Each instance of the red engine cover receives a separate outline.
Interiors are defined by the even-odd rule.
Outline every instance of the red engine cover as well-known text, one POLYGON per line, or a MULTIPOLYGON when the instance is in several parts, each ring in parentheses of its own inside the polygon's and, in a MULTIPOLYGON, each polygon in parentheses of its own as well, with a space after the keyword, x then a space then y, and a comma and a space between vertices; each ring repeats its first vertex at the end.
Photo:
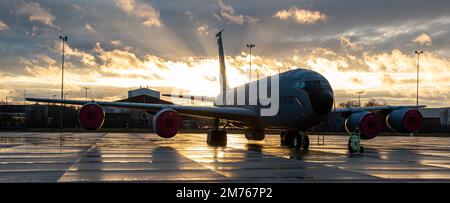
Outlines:
POLYGON ((103 124, 104 123, 105 115, 103 108, 99 105, 94 103, 89 103, 82 106, 79 111, 79 115, 78 116, 80 125, 85 129, 90 130, 96 130, 100 128, 103 124))
POLYGON ((351 133, 352 132, 358 127, 361 133, 361 138, 364 139, 372 139, 378 135, 379 134, 380 134, 384 126, 383 125, 382 119, 380 115, 376 113, 372 112, 366 112, 360 112, 352 114, 349 118, 346 119, 345 123, 345 127, 347 131, 347 132, 351 133))
POLYGON ((417 131, 420 127, 423 119, 422 115, 419 111, 410 109, 412 110, 405 111, 403 118, 402 117, 402 122, 404 129, 410 132, 412 132, 417 131))
POLYGON ((182 126, 182 119, 180 115, 175 111, 171 109, 163 109, 156 114, 153 119, 153 126, 155 133, 161 137, 166 138, 170 138, 176 135, 180 130, 182 126))
POLYGON ((373 113, 372 113, 365 115, 362 119, 360 125, 360 129, 362 134, 365 135, 364 139, 371 139, 375 137, 379 134, 380 134, 383 129, 383 125, 381 116, 379 114, 373 113))
POLYGON ((406 109, 401 109, 392 111, 386 118, 386 122, 389 128, 390 128, 395 131, 405 133, 414 132, 420 129, 421 125, 422 125, 423 117, 421 113, 418 110, 410 108, 404 108, 406 109))

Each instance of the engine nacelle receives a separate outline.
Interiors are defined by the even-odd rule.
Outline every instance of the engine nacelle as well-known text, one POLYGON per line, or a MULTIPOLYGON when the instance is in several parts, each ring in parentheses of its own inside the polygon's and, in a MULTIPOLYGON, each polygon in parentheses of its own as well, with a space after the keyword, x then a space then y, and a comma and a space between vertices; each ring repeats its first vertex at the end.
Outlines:
POLYGON ((163 109, 156 113, 154 117, 153 118, 153 128, 156 134, 161 137, 166 138, 170 138, 176 135, 180 130, 182 126, 182 119, 180 115, 174 110, 170 109, 163 109))
POLYGON ((105 113, 102 107, 99 105, 95 103, 88 103, 84 105, 79 109, 78 117, 80 125, 85 129, 90 130, 96 130, 100 128, 103 125, 105 117, 105 113))
POLYGON ((401 109, 392 111, 386 118, 386 122, 389 128, 393 130, 394 131, 406 133, 410 132, 414 132, 418 130, 421 126, 423 118, 422 114, 418 111, 419 110, 408 108, 404 108, 406 109, 401 109))
POLYGON ((351 133, 358 126, 361 133, 361 139, 372 139, 378 135, 379 134, 380 134, 383 129, 383 123, 382 118, 379 114, 371 112, 364 111, 364 112, 355 113, 346 119, 345 123, 345 127, 347 131, 347 132, 351 133))

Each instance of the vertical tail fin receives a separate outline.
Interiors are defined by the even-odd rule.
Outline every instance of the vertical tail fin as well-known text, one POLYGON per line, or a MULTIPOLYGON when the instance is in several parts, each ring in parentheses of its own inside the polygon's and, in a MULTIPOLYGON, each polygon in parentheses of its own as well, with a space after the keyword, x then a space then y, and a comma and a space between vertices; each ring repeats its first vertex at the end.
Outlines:
POLYGON ((225 58, 223 48, 222 37, 221 35, 224 30, 222 29, 221 31, 216 34, 217 41, 218 45, 219 53, 220 73, 220 90, 223 97, 223 101, 226 101, 226 90, 229 89, 227 82, 226 70, 225 63, 225 58))

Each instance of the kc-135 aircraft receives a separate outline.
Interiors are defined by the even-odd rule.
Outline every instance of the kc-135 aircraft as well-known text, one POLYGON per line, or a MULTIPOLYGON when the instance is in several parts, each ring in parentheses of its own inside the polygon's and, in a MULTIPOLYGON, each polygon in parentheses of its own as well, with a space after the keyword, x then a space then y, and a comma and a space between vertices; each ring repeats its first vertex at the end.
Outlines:
MULTIPOLYGON (((254 99, 248 94, 250 87, 258 86, 265 78, 254 81, 233 89, 244 89, 247 96, 244 104, 220 104, 215 101, 214 106, 188 106, 176 105, 120 102, 88 101, 36 98, 27 98, 28 101, 81 105, 78 116, 80 125, 84 128, 90 130, 98 130, 102 125, 105 118, 103 107, 112 107, 143 110, 153 115, 153 128, 156 134, 164 138, 174 137, 182 127, 182 115, 215 119, 212 128, 207 131, 207 144, 215 146, 226 146, 227 141, 226 128, 230 126, 245 128, 245 137, 249 140, 262 140, 266 137, 264 131, 268 129, 281 129, 280 138, 281 145, 299 149, 307 150, 309 146, 309 138, 304 132, 323 123, 331 113, 345 118, 345 128, 350 133, 356 129, 360 130, 360 138, 366 140, 375 138, 384 128, 385 122, 390 129, 400 132, 415 132, 421 127, 422 117, 416 106, 395 106, 344 108, 332 110, 334 99, 333 90, 326 78, 315 71, 304 69, 295 69, 275 75, 278 79, 278 108, 275 114, 270 116, 259 115, 266 106, 259 103, 252 105, 254 99), (223 127, 220 123, 226 123, 223 127)), ((227 101, 228 90, 233 90, 228 87, 227 82, 222 39, 223 30, 216 34, 219 51, 221 93, 216 97, 216 101, 227 101)), ((266 89, 273 87, 272 83, 266 83, 266 89)))

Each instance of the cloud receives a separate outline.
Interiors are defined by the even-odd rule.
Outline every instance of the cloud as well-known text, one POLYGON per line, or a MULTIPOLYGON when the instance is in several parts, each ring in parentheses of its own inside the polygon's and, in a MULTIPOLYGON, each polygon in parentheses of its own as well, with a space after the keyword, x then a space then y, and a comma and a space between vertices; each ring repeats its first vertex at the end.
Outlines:
POLYGON ((395 84, 397 81, 392 78, 393 77, 388 74, 384 73, 382 76, 381 80, 382 80, 384 84, 391 85, 395 84))
POLYGON ((204 24, 200 25, 202 26, 197 27, 197 31, 201 34, 203 34, 208 35, 209 33, 208 29, 208 25, 204 24))
MULTIPOLYGON (((4 43, 0 43, 0 79, 0 90, 16 90, 19 99, 23 89, 44 96, 52 95, 51 91, 59 89, 61 58, 60 41, 56 41, 58 33, 36 20, 29 21, 30 14, 16 14, 23 4, 36 1, 46 11, 54 15, 55 19, 47 22, 58 25, 64 18, 64 32, 71 36, 66 48, 67 81, 75 87, 70 94, 74 95, 78 86, 89 86, 94 91, 103 91, 98 100, 125 96, 127 89, 142 85, 184 88, 196 93, 214 95, 214 90, 204 90, 206 86, 212 86, 217 75, 217 45, 212 34, 218 27, 226 29, 225 37, 226 61, 232 86, 248 81, 249 55, 241 52, 249 50, 244 47, 246 42, 253 41, 258 44, 252 57, 253 79, 257 69, 262 76, 297 68, 312 69, 324 75, 332 84, 337 96, 343 98, 348 95, 339 93, 351 89, 367 89, 366 97, 384 97, 389 103, 408 104, 415 103, 416 57, 412 40, 422 33, 426 33, 432 41, 420 59, 420 75, 421 101, 430 106, 448 106, 450 72, 450 50, 447 46, 450 32, 449 2, 437 4, 415 1, 405 4, 387 2, 368 4, 362 0, 335 4, 330 1, 316 1, 313 8, 297 6, 297 10, 317 10, 323 18, 314 22, 308 21, 297 22, 292 1, 261 2, 257 1, 242 1, 238 4, 233 0, 195 1, 180 4, 167 1, 136 0, 130 1, 115 1, 105 4, 100 1, 86 1, 66 2, 42 0, 2 0, 0 4, 1 19, 10 29, 6 31, 0 31, 4 43), (141 10, 146 5, 154 8, 154 15, 163 28, 151 29, 143 24, 151 15, 141 10), (307 24, 306 22, 321 24, 332 20, 325 26, 292 26, 298 23, 307 24), (247 30, 241 27, 256 18, 260 19, 247 30), (87 31, 86 22, 99 33, 93 34, 87 31), (193 80, 199 81, 201 87, 191 84, 193 80), (28 60, 27 64, 19 62, 21 58, 28 60), (411 19, 408 13, 415 13, 415 18, 411 19), (47 84, 53 78, 55 85, 47 84), (279 11, 279 17, 274 16, 279 11)), ((80 97, 84 96, 81 88, 80 97)), ((354 96, 350 90, 349 96, 354 96)))
POLYGON ((191 11, 185 11, 184 14, 188 16, 191 21, 194 19, 194 16, 191 11))
POLYGON ((314 70, 322 73, 341 72, 345 71, 351 67, 349 63, 350 59, 346 57, 338 55, 338 54, 331 50, 326 48, 315 48, 310 51, 311 52, 302 59, 297 59, 298 63, 299 62, 305 61, 305 65, 310 68, 314 70))
POLYGON ((18 9, 17 14, 22 15, 24 15, 28 16, 29 20, 32 21, 37 21, 42 23, 51 27, 57 27, 54 25, 55 17, 55 16, 45 9, 41 7, 42 6, 38 3, 30 1, 29 1, 27 2, 26 2, 18 9))
POLYGON ((71 7, 76 10, 80 12, 86 12, 86 10, 80 6, 76 4, 71 4, 71 7))
MULTIPOLYGON (((228 21, 229 22, 235 24, 243 25, 245 23, 254 23, 259 21, 259 19, 255 17, 247 16, 239 14, 236 14, 234 9, 231 5, 227 5, 223 3, 223 0, 219 0, 219 4, 221 11, 220 13, 222 17, 228 21)), ((215 17, 217 18, 218 16, 216 15, 215 17)))
MULTIPOLYGON (((370 71, 377 72, 402 73, 414 73, 416 70, 416 56, 412 53, 405 53, 397 49, 395 49, 390 52, 377 53, 377 54, 364 53, 363 57, 364 63, 368 66, 370 71)), ((444 74, 449 72, 450 62, 448 59, 441 57, 434 53, 426 52, 421 55, 420 66, 423 72, 424 71, 435 73, 440 73, 444 74)))
POLYGON ((297 23, 302 24, 313 24, 319 21, 325 21, 329 18, 326 15, 318 11, 308 10, 295 7, 292 7, 287 10, 281 10, 276 12, 276 13, 272 16, 281 20, 285 20, 292 19, 296 21, 297 23))
POLYGON ((94 50, 101 62, 99 64, 102 70, 106 72, 112 71, 113 72, 123 74, 133 74, 133 70, 139 69, 143 67, 143 63, 135 54, 125 50, 114 49, 110 51, 107 51, 102 48, 100 43, 96 43, 94 50), (131 70, 128 73, 127 70, 131 70))
POLYGON ((363 85, 364 83, 365 82, 358 77, 351 77, 350 79, 350 83, 351 82, 356 85, 363 85))
POLYGON ((37 58, 44 62, 46 64, 51 65, 55 65, 57 62, 53 59, 48 56, 49 55, 41 54, 37 54, 37 58))
MULTIPOLYGON (((217 57, 209 57, 198 61, 192 57, 182 58, 172 61, 150 54, 140 57, 127 48, 107 50, 97 43, 94 49, 89 53, 68 47, 67 55, 79 58, 91 58, 97 63, 93 66, 85 65, 80 68, 73 65, 73 60, 67 60, 67 89, 74 99, 81 90, 81 86, 90 86, 92 91, 109 90, 95 97, 104 100, 119 98, 126 93, 126 89, 143 85, 148 85, 153 88, 167 88, 177 88, 190 91, 190 94, 214 96, 218 89, 217 81, 212 78, 217 78, 218 70, 217 66, 218 62, 217 57), (211 87, 206 90, 205 86, 211 87)), ((366 89, 365 98, 381 98, 389 104, 407 104, 415 99, 415 83, 411 83, 415 77, 415 71, 402 70, 396 71, 405 64, 414 69, 414 56, 409 56, 398 50, 384 53, 365 53, 362 60, 352 56, 340 54, 325 48, 314 48, 307 54, 298 53, 291 61, 257 55, 252 55, 253 78, 256 78, 256 71, 260 72, 260 78, 277 73, 278 69, 285 72, 289 66, 293 69, 300 67, 314 70, 324 75, 331 83, 340 102, 346 100, 355 95, 351 91, 355 89, 366 89), (387 64, 392 63, 395 58, 399 61, 386 71, 380 71, 387 64), (352 63, 356 63, 363 68, 351 67, 352 63), (341 93, 346 90, 350 93, 341 93)), ((4 84, 17 84, 26 85, 27 92, 42 94, 35 96, 49 95, 58 90, 60 82, 60 63, 44 54, 38 54, 30 58, 23 59, 22 63, 26 68, 26 74, 2 75, 0 70, 0 86, 6 91, 8 87, 4 84)), ((450 73, 446 68, 450 64, 448 60, 431 53, 424 53, 423 58, 424 65, 421 74, 421 100, 429 106, 445 106, 446 99, 438 103, 439 99, 450 97, 450 89, 446 79, 450 77, 450 73), (431 66, 440 66, 435 69, 431 66), (435 72, 439 72, 438 76, 435 72)), ((248 81, 249 55, 244 53, 234 56, 226 55, 226 65, 231 87, 248 81)), ((18 99, 21 93, 17 92, 18 99)), ((83 100, 81 92, 79 96, 83 100)))
POLYGON ((352 42, 349 38, 345 36, 341 36, 339 39, 339 41, 342 47, 347 48, 349 48, 355 50, 360 50, 362 48, 360 44, 355 42, 352 42))
MULTIPOLYGON (((74 57, 79 58, 79 60, 83 65, 90 66, 96 66, 97 64, 94 56, 84 51, 72 48, 69 44, 66 43, 64 48, 65 54, 66 56, 70 57, 74 57)), ((59 54, 62 50, 62 45, 60 41, 55 41, 55 45, 54 46, 58 52, 59 54)))
POLYGON ((413 42, 418 43, 422 45, 431 45, 432 41, 430 36, 428 34, 424 33, 423 33, 419 35, 414 39, 412 40, 413 42))
POLYGON ((119 40, 113 40, 109 43, 112 45, 117 46, 119 46, 123 43, 119 40))
POLYGON ((97 33, 97 32, 93 27, 93 26, 89 24, 85 24, 85 30, 92 33, 97 33))
POLYGON ((0 20, 0 32, 1 30, 5 30, 9 29, 9 26, 4 23, 4 22, 0 20))
POLYGON ((141 18, 145 18, 145 21, 141 24, 148 26, 153 26, 157 27, 162 26, 162 24, 160 20, 160 14, 158 10, 154 9, 151 5, 144 3, 143 3, 139 0, 114 0, 115 3, 117 7, 118 7, 124 12, 131 16, 136 16, 141 18))
MULTIPOLYGON (((390 104, 397 105, 402 105, 409 104, 408 102, 414 103, 415 96, 416 74, 416 59, 414 54, 410 53, 406 53, 396 49, 384 52, 376 52, 366 51, 358 55, 350 55, 345 52, 334 52, 333 50, 325 48, 312 48, 297 54, 292 57, 284 59, 291 67, 295 68, 300 67, 316 71, 324 75, 330 82, 336 93, 336 97, 341 101, 349 100, 342 91, 350 91, 356 89, 362 89, 367 90, 366 98, 381 98, 390 104)), ((450 60, 435 53, 431 52, 426 52, 421 56, 420 67, 421 101, 429 106, 446 106, 450 105, 449 100, 441 99, 450 97, 450 85, 447 78, 450 77, 450 60), (437 92, 441 95, 432 95, 437 92)))

